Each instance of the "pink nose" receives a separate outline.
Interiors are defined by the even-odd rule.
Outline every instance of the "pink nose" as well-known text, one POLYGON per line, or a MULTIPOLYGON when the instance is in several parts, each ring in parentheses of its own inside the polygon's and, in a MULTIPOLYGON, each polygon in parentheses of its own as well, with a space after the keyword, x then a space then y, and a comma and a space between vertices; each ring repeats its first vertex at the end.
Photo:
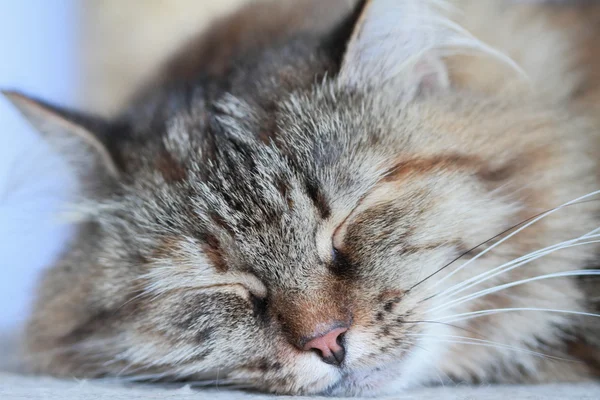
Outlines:
POLYGON ((344 360, 345 354, 345 350, 343 342, 343 335, 348 329, 344 327, 340 327, 329 330, 325 333, 310 340, 304 345, 303 349, 306 351, 313 350, 319 353, 324 362, 334 365, 340 366, 344 360))

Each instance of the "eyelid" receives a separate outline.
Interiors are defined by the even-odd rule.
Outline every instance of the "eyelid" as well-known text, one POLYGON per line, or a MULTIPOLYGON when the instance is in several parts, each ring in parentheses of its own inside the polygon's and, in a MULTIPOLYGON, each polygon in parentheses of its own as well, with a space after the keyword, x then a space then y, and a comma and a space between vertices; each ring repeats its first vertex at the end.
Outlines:
POLYGON ((254 296, 258 297, 263 298, 267 296, 267 288, 255 275, 247 273, 233 273, 239 276, 240 280, 239 284, 243 286, 246 290, 254 296))
POLYGON ((216 282, 216 283, 203 286, 198 286, 197 289, 202 290, 224 288, 241 288, 249 294, 256 297, 263 298, 267 296, 267 290, 265 286, 257 277, 252 274, 244 272, 229 272, 227 275, 227 280, 222 282, 216 282))
POLYGON ((200 290, 213 290, 219 292, 227 292, 238 295, 247 301, 254 306, 258 303, 266 301, 266 293, 258 293, 242 284, 243 283, 232 283, 228 284, 218 284, 197 288, 200 290))
POLYGON ((375 196, 375 202, 369 202, 368 199, 382 189, 384 194, 389 194, 389 189, 386 185, 382 187, 376 186, 362 195, 352 209, 341 222, 339 222, 333 230, 331 236, 331 245, 339 250, 343 250, 343 244, 347 230, 352 218, 367 209, 377 204, 381 199, 377 200, 377 196, 375 196))
POLYGON ((340 214, 330 216, 320 228, 316 234, 317 248, 318 254, 320 254, 323 261, 331 261, 332 247, 341 251, 343 248, 343 244, 349 222, 352 217, 356 215, 357 211, 361 206, 363 201, 367 194, 364 194, 353 206, 353 208, 348 207, 343 210, 338 210, 340 214))
POLYGON ((360 213, 376 204, 377 203, 365 204, 365 202, 368 198, 374 192, 370 192, 363 195, 359 200, 355 206, 346 216, 336 227, 333 231, 331 238, 332 245, 339 250, 342 250, 344 241, 347 231, 352 219, 360 213))
POLYGON ((341 250, 343 247, 343 243, 345 236, 347 228, 347 219, 345 219, 344 222, 335 229, 332 235, 332 247, 337 250, 341 250))
POLYGON ((316 234, 317 251, 320 256, 322 261, 327 262, 332 261, 332 247, 340 251, 343 247, 343 240, 345 233, 345 223, 350 215, 342 220, 338 219, 331 219, 325 222, 325 224, 320 227, 316 234))

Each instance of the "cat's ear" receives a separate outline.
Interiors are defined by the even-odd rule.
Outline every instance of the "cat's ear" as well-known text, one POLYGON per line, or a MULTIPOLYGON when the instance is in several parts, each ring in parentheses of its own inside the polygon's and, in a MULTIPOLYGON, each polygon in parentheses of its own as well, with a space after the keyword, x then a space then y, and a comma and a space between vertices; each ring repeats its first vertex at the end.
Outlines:
POLYGON ((442 90, 449 85, 448 72, 442 56, 443 47, 453 38, 447 36, 458 36, 451 28, 451 24, 443 18, 435 6, 433 0, 368 0, 363 2, 360 16, 357 20, 347 45, 338 77, 339 82, 344 86, 360 88, 379 88, 383 87, 399 89, 406 93, 416 93, 423 90, 432 91, 442 90))
POLYGON ((84 168, 94 167, 98 164, 111 176, 119 176, 119 169, 114 154, 111 154, 109 140, 110 124, 102 119, 62 108, 28 96, 18 92, 3 90, 2 94, 17 108, 30 124, 46 138, 49 143, 79 169, 84 168))

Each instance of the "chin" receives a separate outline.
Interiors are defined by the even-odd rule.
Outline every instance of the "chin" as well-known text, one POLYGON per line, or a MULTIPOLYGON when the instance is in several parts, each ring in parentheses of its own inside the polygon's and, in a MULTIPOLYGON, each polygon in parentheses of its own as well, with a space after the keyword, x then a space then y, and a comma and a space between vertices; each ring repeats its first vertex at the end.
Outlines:
POLYGON ((345 376, 333 386, 319 394, 337 397, 348 396, 365 396, 369 397, 390 394, 396 394, 406 389, 402 383, 402 379, 393 371, 385 371, 377 369, 367 372, 359 372, 351 373, 345 376))
POLYGON ((353 396, 372 397, 386 395, 398 394, 418 385, 413 382, 411 383, 402 373, 404 362, 397 362, 383 365, 369 369, 346 372, 336 383, 318 394, 323 395, 336 397, 353 396))

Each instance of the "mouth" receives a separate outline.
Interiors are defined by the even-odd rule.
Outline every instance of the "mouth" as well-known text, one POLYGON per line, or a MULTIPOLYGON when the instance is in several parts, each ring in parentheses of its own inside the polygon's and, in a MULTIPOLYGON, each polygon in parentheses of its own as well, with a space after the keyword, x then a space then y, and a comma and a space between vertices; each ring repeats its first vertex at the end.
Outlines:
POLYGON ((333 397, 340 396, 358 396, 366 394, 372 395, 382 391, 390 382, 394 378, 398 378, 393 373, 393 366, 379 367, 367 370, 357 371, 350 371, 345 373, 334 383, 318 394, 322 396, 329 396, 333 397))

